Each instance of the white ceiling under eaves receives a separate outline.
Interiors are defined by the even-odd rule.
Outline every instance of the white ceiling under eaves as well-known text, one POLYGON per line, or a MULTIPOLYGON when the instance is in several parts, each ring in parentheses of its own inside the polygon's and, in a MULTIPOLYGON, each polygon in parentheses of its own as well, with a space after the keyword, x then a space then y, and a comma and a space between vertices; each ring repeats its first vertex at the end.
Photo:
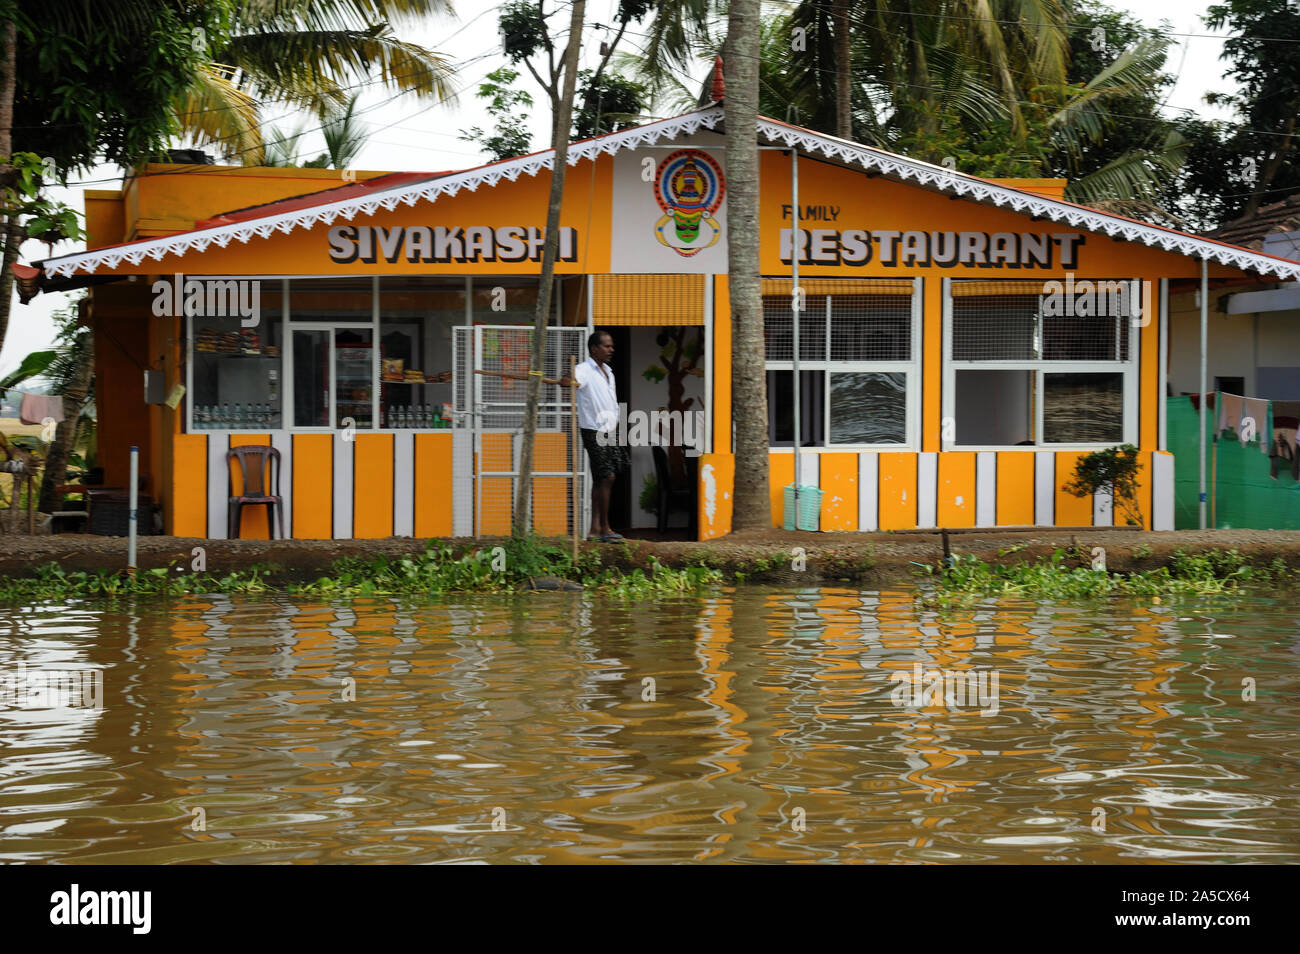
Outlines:
MULTIPOLYGON (((923 162, 801 128, 760 118, 757 131, 761 140, 798 149, 903 182, 1099 234, 1282 279, 1300 279, 1300 262, 1287 260, 1058 201, 923 162)), ((70 277, 79 272, 89 273, 204 250, 314 227, 416 203, 517 179, 522 175, 534 176, 553 165, 553 150, 545 151, 383 191, 263 217, 48 259, 40 264, 51 277, 70 277)), ((567 164, 717 128, 723 122, 723 107, 717 105, 570 145, 567 164)))

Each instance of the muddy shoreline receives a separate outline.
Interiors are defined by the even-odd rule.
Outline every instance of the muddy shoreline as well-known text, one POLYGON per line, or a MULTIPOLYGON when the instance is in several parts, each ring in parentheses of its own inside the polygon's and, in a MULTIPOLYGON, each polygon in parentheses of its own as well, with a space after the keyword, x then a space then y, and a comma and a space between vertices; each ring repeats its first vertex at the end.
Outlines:
MULTIPOLYGON (((814 533, 774 530, 755 533, 739 533, 705 542, 631 540, 613 544, 581 543, 600 554, 603 564, 624 569, 649 566, 651 556, 670 568, 703 564, 722 570, 730 578, 742 573, 744 582, 815 586, 847 583, 868 586, 913 581, 926 573, 917 563, 937 567, 943 561, 943 538, 939 532, 871 533, 814 533)), ((1060 548, 1090 555, 1095 547, 1104 548, 1107 568, 1120 571, 1153 570, 1167 564, 1177 551, 1236 550, 1252 565, 1264 566, 1279 558, 1293 569, 1300 570, 1300 531, 1226 530, 1151 532, 1115 529, 1064 530, 1047 528, 1009 531, 954 531, 948 535, 952 554, 972 554, 987 562, 1001 564, 1026 563, 1060 548)), ((433 540, 397 538, 358 540, 219 540, 150 536, 138 539, 138 562, 142 569, 175 566, 191 569, 195 547, 203 547, 207 573, 217 574, 263 566, 270 582, 305 582, 327 575, 334 561, 344 557, 398 557, 423 551, 429 543, 450 545, 456 552, 489 548, 502 541, 491 538, 433 540)), ((58 563, 66 571, 117 570, 126 566, 127 539, 69 533, 54 536, 0 536, 0 574, 12 577, 30 576, 45 564, 58 563)), ((567 537, 548 542, 568 548, 567 537)))

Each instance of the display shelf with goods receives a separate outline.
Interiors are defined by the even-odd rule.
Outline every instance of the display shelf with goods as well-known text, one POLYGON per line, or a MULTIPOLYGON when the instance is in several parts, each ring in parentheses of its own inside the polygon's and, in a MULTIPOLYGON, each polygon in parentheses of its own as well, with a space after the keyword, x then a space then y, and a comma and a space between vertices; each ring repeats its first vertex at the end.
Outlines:
POLYGON ((282 427, 282 360, 280 342, 282 327, 276 316, 264 316, 259 328, 241 328, 238 318, 193 318, 192 356, 188 394, 188 430, 274 430, 282 427))

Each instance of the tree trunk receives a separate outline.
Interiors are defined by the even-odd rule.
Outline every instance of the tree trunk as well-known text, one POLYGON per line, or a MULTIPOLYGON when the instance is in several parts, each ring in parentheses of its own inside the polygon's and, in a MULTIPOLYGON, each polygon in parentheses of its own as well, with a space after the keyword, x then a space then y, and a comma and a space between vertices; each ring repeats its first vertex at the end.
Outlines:
POLYGON ((3 251, 0 255, 0 350, 3 346, 11 314, 14 288, 14 278, 11 267, 17 260, 26 231, 17 218, 0 216, 0 243, 3 243, 3 251))
POLYGON ((732 400, 735 446, 733 512, 733 530, 764 530, 771 526, 769 487, 768 428, 763 319, 759 257, 759 155, 757 145, 759 34, 759 0, 732 0, 728 10, 728 32, 724 54, 727 199, 727 233, 732 333, 732 400))
POLYGON ((527 533, 531 526, 530 511, 534 449, 545 352, 546 332, 552 298, 553 277, 558 251, 560 214, 567 163, 568 142, 585 11, 585 0, 574 0, 568 44, 565 51, 563 67, 563 88, 554 118, 553 131, 554 158, 532 343, 529 375, 520 456, 520 465, 512 521, 512 534, 517 537, 527 533))
POLYGON ((51 513, 60 508, 61 496, 55 491, 58 485, 65 483, 68 456, 74 450, 79 430, 80 413, 89 393, 93 377, 94 361, 93 332, 85 331, 87 339, 76 374, 63 394, 63 403, 64 420, 57 425, 55 438, 48 449, 40 491, 38 509, 44 513, 51 513))
POLYGON ((1294 116, 1286 124, 1284 136, 1264 165, 1257 186, 1252 192, 1240 217, 1247 217, 1255 214, 1263 202, 1272 182, 1287 156, 1295 130, 1296 120, 1294 116))
POLYGON ((836 136, 845 139, 852 139, 853 135, 852 125, 850 24, 849 20, 850 6, 849 0, 834 0, 831 14, 833 23, 836 91, 836 136))

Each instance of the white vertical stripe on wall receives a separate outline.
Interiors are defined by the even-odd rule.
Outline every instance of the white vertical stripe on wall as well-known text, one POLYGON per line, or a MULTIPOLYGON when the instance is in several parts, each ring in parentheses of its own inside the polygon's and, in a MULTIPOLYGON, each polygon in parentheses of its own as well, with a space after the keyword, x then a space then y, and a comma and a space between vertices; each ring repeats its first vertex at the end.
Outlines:
POLYGON ((1113 526, 1113 502, 1111 494, 1107 492, 1101 492, 1092 495, 1093 509, 1092 520, 1094 526, 1103 527, 1113 526))
MULTIPOLYGON (((284 517, 284 532, 287 539, 293 537, 292 516, 292 489, 293 467, 292 434, 284 430, 271 433, 271 445, 279 451, 281 468, 279 490, 284 517)), ((279 534, 278 518, 274 523, 274 533, 279 534)))
MULTIPOLYGON (((800 472, 797 476, 795 483, 800 486, 819 487, 820 455, 814 452, 806 452, 799 455, 799 468, 800 472)), ((821 510, 825 509, 826 503, 823 499, 821 510)), ((817 528, 820 529, 820 516, 817 528)))
POLYGON ((1036 451, 1035 456, 1035 524, 1039 526, 1051 526, 1055 524, 1054 506, 1055 494, 1055 451, 1036 451))
POLYGON ((335 433, 334 438, 333 467, 333 538, 338 539, 351 539, 353 535, 353 493, 355 440, 344 440, 343 433, 335 433))
POLYGON ((922 452, 918 456, 917 495, 917 527, 935 527, 937 520, 937 462, 938 454, 934 452, 922 452))
POLYGON ((1158 531, 1172 530, 1175 528, 1174 509, 1175 477, 1173 456, 1166 453, 1152 453, 1152 486, 1153 493, 1152 516, 1152 529, 1158 531))
POLYGON ((858 480, 859 488, 859 529, 863 531, 878 531, 878 452, 860 452, 858 480))
POLYGON ((229 449, 229 437, 225 434, 212 433, 207 435, 208 471, 208 512, 207 520, 208 537, 212 539, 225 539, 229 536, 227 531, 229 486, 228 468, 225 455, 229 449))
POLYGON ((980 527, 992 527, 996 525, 997 479, 997 452, 985 451, 976 454, 976 513, 975 526, 980 527))
POLYGON ((806 452, 799 455, 801 473, 796 482, 803 486, 819 487, 819 474, 820 454, 806 452))
POLYGON ((415 432, 408 430, 397 430, 394 435, 394 535, 401 537, 414 536, 414 444, 415 432))
POLYGON ((453 522, 453 535, 457 537, 473 537, 474 515, 474 484, 472 471, 473 463, 473 434, 467 430, 457 429, 452 432, 453 479, 452 490, 453 522))

